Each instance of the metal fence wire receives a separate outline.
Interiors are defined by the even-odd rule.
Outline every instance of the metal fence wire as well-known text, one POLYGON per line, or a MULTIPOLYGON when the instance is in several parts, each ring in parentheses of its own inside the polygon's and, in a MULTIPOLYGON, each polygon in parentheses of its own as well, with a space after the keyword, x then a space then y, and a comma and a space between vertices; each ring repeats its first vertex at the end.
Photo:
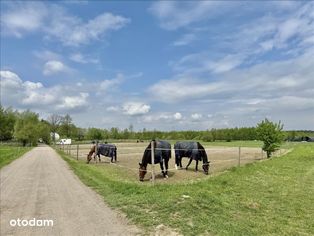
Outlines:
MULTIPOLYGON (((231 147, 209 146, 203 146, 206 152, 210 163, 210 168, 209 170, 210 174, 223 171, 232 167, 238 166, 242 166, 248 163, 252 163, 261 160, 266 159, 266 153, 261 148, 243 147, 231 147)), ((120 143, 116 144, 117 149, 117 162, 112 164, 120 168, 128 170, 136 177, 138 176, 138 163, 142 161, 143 154, 148 145, 147 143, 136 143, 132 145, 132 143, 120 143)), ((58 148, 76 160, 86 161, 88 153, 95 144, 59 144, 58 148)), ((175 165, 175 156, 174 149, 172 146, 171 151, 172 157, 169 162, 169 167, 168 171, 177 171, 178 169, 175 165)), ((152 182, 155 183, 156 171, 159 169, 154 166, 157 164, 152 164, 149 170, 146 171, 151 174, 152 182)), ((92 159, 91 164, 99 164, 110 163, 110 159, 107 157, 101 156, 101 163, 96 159, 98 158, 92 159)), ((286 153, 288 149, 281 149, 275 152, 273 156, 279 156, 286 153)), ((154 162, 154 151, 159 150, 168 150, 170 149, 158 148, 154 148, 151 153, 152 155, 152 163, 154 162)), ((187 162, 189 158, 183 158, 181 163, 187 162)), ((190 170, 196 166, 191 164, 190 170)), ((198 162, 202 164, 202 161, 198 162)))

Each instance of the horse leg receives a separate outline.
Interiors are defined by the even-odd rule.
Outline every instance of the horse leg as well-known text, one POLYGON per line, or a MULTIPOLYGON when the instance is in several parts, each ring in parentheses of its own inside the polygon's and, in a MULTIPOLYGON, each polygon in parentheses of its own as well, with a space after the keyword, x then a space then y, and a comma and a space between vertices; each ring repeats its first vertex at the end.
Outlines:
POLYGON ((195 170, 197 173, 198 169, 198 160, 196 160, 196 165, 195 170))
POLYGON ((160 163, 160 167, 162 171, 163 176, 165 177, 165 174, 163 165, 163 161, 161 162, 160 163))
POLYGON ((187 163, 186 170, 187 170, 193 159, 192 157, 191 157, 188 164, 187 163))
POLYGON ((168 161, 170 160, 166 160, 165 162, 164 160, 165 168, 166 168, 165 177, 168 178, 168 161))

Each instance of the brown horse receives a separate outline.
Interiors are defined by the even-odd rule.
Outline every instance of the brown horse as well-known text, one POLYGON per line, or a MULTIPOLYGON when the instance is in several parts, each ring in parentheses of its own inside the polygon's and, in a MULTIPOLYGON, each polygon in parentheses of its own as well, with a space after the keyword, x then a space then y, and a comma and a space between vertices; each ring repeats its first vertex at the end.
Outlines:
POLYGON ((87 164, 89 163, 92 158, 93 153, 95 153, 94 158, 95 162, 96 161, 96 157, 97 155, 99 159, 99 163, 101 161, 100 156, 101 155, 106 156, 111 158, 111 162, 113 162, 113 159, 116 163, 117 159, 117 149, 115 145, 111 144, 99 144, 97 147, 97 154, 96 151, 96 145, 93 146, 90 151, 88 155, 87 156, 87 164))

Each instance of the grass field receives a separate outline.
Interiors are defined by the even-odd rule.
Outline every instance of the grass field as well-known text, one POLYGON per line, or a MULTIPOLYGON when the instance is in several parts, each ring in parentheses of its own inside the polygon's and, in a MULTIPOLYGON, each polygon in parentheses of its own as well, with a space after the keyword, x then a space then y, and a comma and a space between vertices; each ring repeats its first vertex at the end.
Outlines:
POLYGON ((153 186, 140 183, 123 181, 123 177, 117 174, 112 168, 105 172, 96 165, 87 165, 80 161, 76 161, 59 152, 83 182, 97 191, 109 205, 124 212, 130 220, 143 228, 147 232, 155 231, 162 225, 184 235, 310 235, 314 235, 313 213, 314 209, 314 144, 301 144, 296 146, 293 151, 283 156, 265 161, 251 164, 238 168, 232 168, 228 172, 193 182, 167 185, 159 184, 153 186))
POLYGON ((29 147, 20 147, 8 145, 0 145, 0 169, 4 166, 10 163, 14 160, 21 156, 28 151, 32 149, 29 147))

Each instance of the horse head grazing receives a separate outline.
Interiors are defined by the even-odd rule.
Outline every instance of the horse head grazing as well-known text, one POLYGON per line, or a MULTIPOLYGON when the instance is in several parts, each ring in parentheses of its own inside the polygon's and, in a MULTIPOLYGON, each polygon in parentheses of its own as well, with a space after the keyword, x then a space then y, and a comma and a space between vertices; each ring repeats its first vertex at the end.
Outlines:
POLYGON ((142 181, 143 181, 145 176, 147 172, 147 166, 143 165, 145 164, 139 163, 139 180, 142 181))
POLYGON ((95 151, 95 146, 93 146, 87 155, 87 165, 89 163, 92 158, 92 155, 95 151))
POLYGON ((203 163, 202 167, 205 174, 208 175, 209 171, 210 161, 209 163, 208 158, 205 150, 203 146, 198 142, 198 147, 203 163))
POLYGON ((209 163, 211 162, 207 161, 207 163, 203 163, 202 167, 205 174, 208 175, 209 169, 209 163))

